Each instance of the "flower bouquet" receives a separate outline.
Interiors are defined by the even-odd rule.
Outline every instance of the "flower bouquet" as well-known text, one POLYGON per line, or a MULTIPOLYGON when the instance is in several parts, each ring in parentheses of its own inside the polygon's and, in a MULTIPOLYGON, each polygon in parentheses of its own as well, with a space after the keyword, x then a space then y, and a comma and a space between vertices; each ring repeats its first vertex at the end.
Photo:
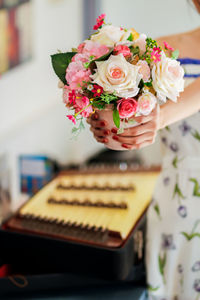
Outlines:
MULTIPOLYGON (((135 126, 134 121, 134 116, 146 115, 150 114, 157 104, 161 104, 165 102, 169 99, 175 102, 180 93, 184 88, 184 71, 177 60, 179 52, 171 47, 165 41, 162 47, 158 46, 157 42, 143 34, 139 34, 133 29, 128 29, 111 25, 105 23, 105 13, 97 18, 97 22, 93 28, 96 32, 76 48, 72 48, 72 52, 58 53, 51 56, 53 68, 60 80, 59 87, 63 88, 63 100, 70 113, 67 114, 67 118, 72 121, 75 126, 71 131, 77 136, 80 131, 84 128, 83 119, 89 117, 97 110, 100 118, 106 120, 110 129, 114 127, 118 129, 118 133, 122 133, 124 129, 131 126, 135 126)), ((117 142, 110 138, 107 147, 122 150, 121 146, 117 142)))

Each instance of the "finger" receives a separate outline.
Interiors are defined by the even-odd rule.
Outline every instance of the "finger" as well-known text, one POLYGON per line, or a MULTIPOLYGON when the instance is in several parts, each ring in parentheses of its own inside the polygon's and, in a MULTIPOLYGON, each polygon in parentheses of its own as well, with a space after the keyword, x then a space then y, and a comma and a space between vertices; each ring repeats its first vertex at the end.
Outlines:
POLYGON ((90 125, 95 128, 99 128, 106 127, 108 124, 108 122, 104 120, 94 120, 90 119, 90 125))
POLYGON ((113 139, 119 141, 120 143, 133 145, 137 145, 142 143, 146 141, 147 140, 153 139, 154 137, 154 132, 148 132, 146 133, 145 133, 141 135, 135 137, 131 136, 130 137, 122 136, 113 136, 113 139))
POLYGON ((149 114, 151 115, 146 116, 142 116, 134 117, 133 119, 139 124, 144 124, 151 121, 153 119, 153 115, 149 114))
POLYGON ((155 141, 155 139, 151 139, 148 141, 146 141, 142 143, 137 145, 137 149, 140 149, 148 146, 154 143, 155 141))
POLYGON ((99 136, 100 137, 104 137, 110 135, 110 130, 106 129, 104 130, 100 129, 96 129, 92 127, 90 127, 90 132, 91 130, 94 134, 94 135, 98 137, 99 136))
POLYGON ((154 131, 156 128, 156 122, 152 121, 147 123, 146 123, 143 125, 139 125, 137 126, 124 129, 124 132, 121 134, 117 136, 126 136, 131 137, 140 135, 145 133, 148 132, 154 131))
POLYGON ((134 117, 133 119, 137 122, 141 124, 144 124, 150 121, 155 118, 158 114, 160 109, 159 105, 157 104, 153 111, 148 115, 146 116, 142 116, 134 117))
POLYGON ((93 115, 92 113, 91 119, 92 117, 92 120, 98 120, 99 118, 99 116, 97 112, 96 111, 93 115))
POLYGON ((104 137, 95 137, 96 140, 101 143, 105 143, 104 144, 108 143, 108 139, 104 137))
POLYGON ((133 145, 125 144, 121 144, 122 147, 129 150, 137 149, 137 147, 133 145))

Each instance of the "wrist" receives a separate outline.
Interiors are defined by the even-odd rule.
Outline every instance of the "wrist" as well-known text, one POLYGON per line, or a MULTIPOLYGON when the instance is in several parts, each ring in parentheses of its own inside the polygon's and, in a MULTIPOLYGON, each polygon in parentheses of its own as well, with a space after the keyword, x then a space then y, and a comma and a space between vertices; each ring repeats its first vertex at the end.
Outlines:
POLYGON ((160 106, 160 110, 159 123, 159 130, 164 128, 168 125, 166 124, 165 123, 165 116, 164 118, 165 114, 164 111, 165 113, 165 105, 161 105, 163 106, 160 106))

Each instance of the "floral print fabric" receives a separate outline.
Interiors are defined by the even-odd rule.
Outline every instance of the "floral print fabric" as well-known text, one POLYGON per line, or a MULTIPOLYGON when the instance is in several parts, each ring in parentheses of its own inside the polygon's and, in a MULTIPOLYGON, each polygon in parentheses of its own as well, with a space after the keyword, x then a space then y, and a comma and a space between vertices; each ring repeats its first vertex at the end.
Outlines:
POLYGON ((163 156, 163 160, 162 171, 159 177, 151 206, 148 212, 147 241, 146 259, 149 299, 156 300, 200 300, 200 112, 161 131, 161 140, 163 156))

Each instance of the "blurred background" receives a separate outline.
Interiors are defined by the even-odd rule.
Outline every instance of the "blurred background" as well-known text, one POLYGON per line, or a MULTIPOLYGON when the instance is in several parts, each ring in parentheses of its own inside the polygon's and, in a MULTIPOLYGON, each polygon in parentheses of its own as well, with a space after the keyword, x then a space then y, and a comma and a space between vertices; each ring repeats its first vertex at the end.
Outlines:
MULTIPOLYGON (((99 151, 105 149, 103 145, 97 143, 88 128, 82 132, 77 141, 71 139, 71 124, 66 118, 66 111, 61 98, 61 92, 57 87, 58 80, 52 69, 49 56, 59 50, 65 52, 76 46, 91 33, 96 17, 102 13, 106 13, 107 21, 123 27, 133 27, 141 33, 145 33, 155 38, 161 36, 190 30, 200 25, 199 17, 192 5, 192 1, 182 0, 46 0, 0 0, 0 135, 0 203, 4 205, 5 209, 15 208, 23 202, 27 195, 33 193, 49 180, 56 170, 71 165, 83 164, 92 156, 98 155, 99 151)), ((145 165, 158 165, 160 161, 159 139, 155 144, 138 152, 134 151, 130 153, 126 152, 127 158, 136 157, 145 165)))

